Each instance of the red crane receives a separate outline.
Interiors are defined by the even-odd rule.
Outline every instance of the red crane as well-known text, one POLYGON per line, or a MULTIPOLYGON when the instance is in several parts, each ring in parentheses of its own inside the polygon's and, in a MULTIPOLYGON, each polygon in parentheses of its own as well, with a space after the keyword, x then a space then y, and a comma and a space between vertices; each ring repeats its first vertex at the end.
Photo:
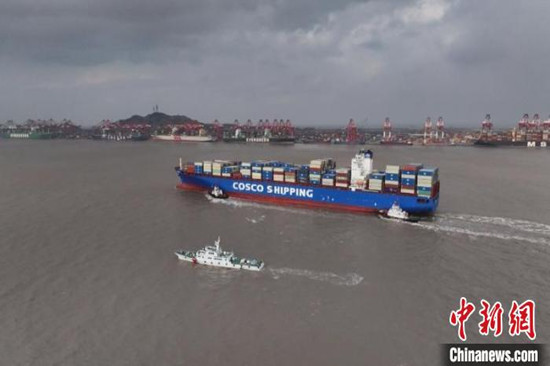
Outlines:
POLYGON ((351 144, 356 144, 359 140, 359 136, 358 132, 357 127, 353 119, 350 119, 346 129, 346 143, 351 144))
POLYGON ((518 128, 521 130, 527 129, 529 126, 529 116, 528 114, 524 114, 522 118, 518 123, 518 128))
POLYGON ((486 116, 483 122, 482 123, 482 133, 488 133, 492 130, 493 124, 491 121, 491 116, 490 114, 486 114, 486 116))
POLYGON ((223 139, 223 128, 219 121, 216 118, 213 122, 213 126, 214 134, 217 140, 220 141, 223 139))
POLYGON ((252 132, 253 128, 253 124, 251 120, 252 119, 248 119, 245 125, 243 125, 243 128, 246 134, 248 135, 252 132))
POLYGON ((540 118, 538 113, 535 113, 532 120, 528 122, 529 129, 534 130, 538 129, 541 123, 540 118))
POLYGON ((284 131, 287 136, 294 136, 294 128, 290 120, 288 118, 284 124, 284 131))
POLYGON ((426 144, 432 140, 432 124, 431 117, 427 117, 427 118, 424 124, 424 144, 426 144))

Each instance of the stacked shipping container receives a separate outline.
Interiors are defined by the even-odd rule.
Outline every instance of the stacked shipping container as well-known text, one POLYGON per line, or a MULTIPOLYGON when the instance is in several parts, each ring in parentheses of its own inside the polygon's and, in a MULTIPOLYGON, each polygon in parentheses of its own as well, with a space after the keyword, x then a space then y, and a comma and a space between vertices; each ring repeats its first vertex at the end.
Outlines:
POLYGON ((385 192, 392 193, 398 193, 400 185, 400 167, 396 165, 386 165, 385 186, 385 192))
POLYGON ((385 172, 374 172, 369 175, 368 184, 368 190, 371 191, 381 192, 384 188, 385 172))
POLYGON ((420 197, 424 197, 428 198, 432 197, 433 190, 435 185, 438 181, 438 168, 423 168, 418 171, 417 190, 417 195, 420 197))
POLYGON ((240 172, 243 178, 247 179, 251 179, 251 174, 252 172, 251 167, 251 163, 249 162, 242 162, 240 166, 240 172))
POLYGON ((337 187, 344 188, 348 188, 350 183, 350 178, 351 170, 348 168, 338 168, 340 169, 336 169, 336 179, 335 186, 337 187))
POLYGON ((274 175, 274 181, 280 182, 284 182, 285 180, 285 171, 284 167, 275 167, 274 169, 273 167, 274 175))
POLYGON ((413 164, 408 164, 403 166, 401 170, 401 186, 400 191, 401 193, 410 194, 414 195, 416 192, 415 187, 416 189, 416 180, 418 171, 422 168, 422 164, 411 163, 413 164))

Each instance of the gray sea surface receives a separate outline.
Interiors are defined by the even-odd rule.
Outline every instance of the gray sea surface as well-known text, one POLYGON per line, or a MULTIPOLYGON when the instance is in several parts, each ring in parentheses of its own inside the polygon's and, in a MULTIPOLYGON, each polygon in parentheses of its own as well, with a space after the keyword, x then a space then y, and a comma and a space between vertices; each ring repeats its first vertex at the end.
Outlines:
POLYGON ((480 300, 501 301, 507 314, 512 301, 536 300, 536 343, 548 343, 550 335, 550 150, 526 149, 486 149, 470 147, 374 147, 375 168, 383 169, 385 165, 419 162, 440 167, 441 191, 440 206, 434 220, 415 224, 386 221, 373 216, 267 205, 231 199, 219 202, 197 192, 176 191, 177 177, 173 169, 179 160, 233 159, 237 160, 274 159, 304 163, 319 157, 334 156, 339 166, 348 165, 357 147, 321 145, 270 146, 262 145, 144 143, 88 141, 0 141, 0 365, 435 365, 440 363, 440 344, 458 342, 457 329, 449 324, 449 312, 456 310, 463 295, 478 307, 466 325, 468 342, 529 342, 526 336, 481 337, 478 332, 480 300), (195 266, 177 260, 173 252, 179 248, 196 249, 213 242, 220 235, 224 247, 241 255, 263 259, 268 266, 260 273, 195 266))

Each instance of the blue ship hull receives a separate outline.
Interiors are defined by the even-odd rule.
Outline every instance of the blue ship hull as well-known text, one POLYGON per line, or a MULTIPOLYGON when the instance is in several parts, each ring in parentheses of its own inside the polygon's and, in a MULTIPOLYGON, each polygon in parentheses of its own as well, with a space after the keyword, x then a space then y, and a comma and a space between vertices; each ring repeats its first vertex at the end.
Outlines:
POLYGON ((349 189, 344 189, 314 185, 307 185, 243 179, 237 179, 207 175, 188 174, 176 168, 181 183, 177 188, 205 191, 216 185, 231 197, 235 197, 280 204, 285 204, 361 212, 376 212, 388 210, 396 201, 403 210, 416 215, 430 215, 435 213, 439 202, 439 192, 434 198, 427 198, 395 193, 382 193, 359 190, 353 191, 349 189))

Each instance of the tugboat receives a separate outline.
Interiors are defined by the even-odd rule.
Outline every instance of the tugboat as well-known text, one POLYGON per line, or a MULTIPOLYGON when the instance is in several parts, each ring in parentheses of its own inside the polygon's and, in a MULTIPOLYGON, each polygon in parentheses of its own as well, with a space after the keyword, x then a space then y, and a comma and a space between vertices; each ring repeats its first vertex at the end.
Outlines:
POLYGON ((174 254, 181 260, 191 262, 194 264, 200 264, 218 267, 236 269, 241 269, 255 271, 260 271, 264 266, 264 262, 256 259, 238 258, 233 252, 223 251, 220 246, 220 238, 218 237, 213 246, 208 246, 195 252, 191 251, 178 250, 174 254))
POLYGON ((411 217, 408 212, 400 208, 397 202, 394 202, 390 209, 387 211, 383 217, 401 221, 413 222, 417 222, 420 220, 419 219, 411 217))
POLYGON ((211 197, 219 199, 225 199, 229 197, 223 190, 216 185, 214 185, 212 189, 208 191, 208 193, 211 197))

